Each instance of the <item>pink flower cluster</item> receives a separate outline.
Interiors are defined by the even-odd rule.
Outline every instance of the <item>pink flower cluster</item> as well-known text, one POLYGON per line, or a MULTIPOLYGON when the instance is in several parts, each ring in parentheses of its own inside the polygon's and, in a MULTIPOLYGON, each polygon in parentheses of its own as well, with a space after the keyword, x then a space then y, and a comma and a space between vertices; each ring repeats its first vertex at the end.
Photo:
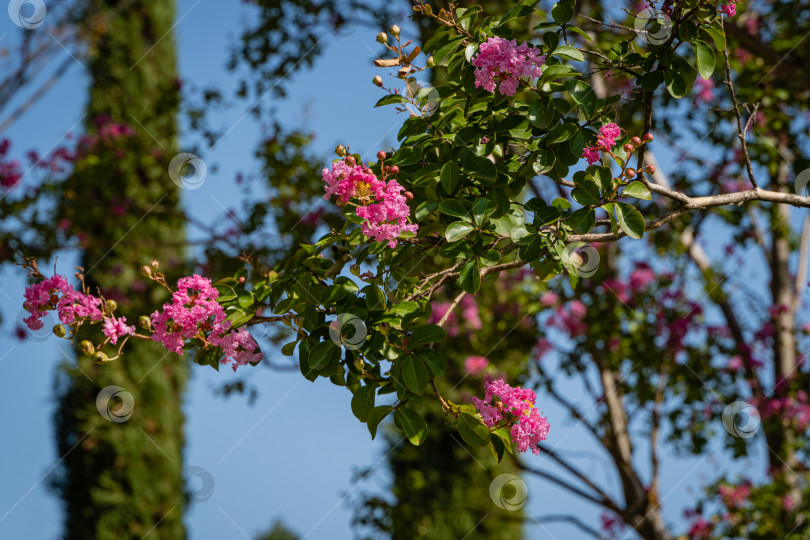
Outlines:
POLYGON ((525 452, 530 449, 535 455, 539 454, 538 443, 547 439, 550 426, 546 418, 541 416, 539 412, 535 407, 536 395, 532 390, 509 386, 504 380, 486 381, 484 400, 473 397, 473 403, 480 413, 485 424, 491 428, 511 425, 511 435, 520 452, 525 452), (504 424, 498 425, 502 420, 504 424))
POLYGON ((326 183, 324 199, 328 199, 335 194, 343 205, 355 198, 360 201, 355 214, 365 220, 361 227, 363 234, 380 242, 387 242, 390 248, 396 248, 397 238, 404 232, 417 233, 418 225, 408 223, 410 211, 407 205, 407 199, 403 193, 404 189, 396 180, 383 181, 378 179, 369 168, 358 165, 350 165, 342 160, 333 163, 331 170, 324 168, 322 174, 326 183))
POLYGON ((104 335, 108 337, 113 345, 117 344, 118 339, 126 335, 134 335, 136 327, 127 325, 125 317, 116 318, 112 316, 105 319, 100 307, 102 302, 100 298, 76 290, 70 285, 65 277, 57 274, 50 278, 27 287, 24 293, 25 301, 23 307, 32 314, 23 321, 32 330, 37 330, 43 327, 41 319, 47 311, 55 309, 62 324, 71 325, 86 319, 92 322, 100 322, 104 318, 103 331, 104 335))
POLYGON ((182 356, 185 340, 198 337, 222 348, 224 354, 222 364, 231 361, 234 372, 238 366, 260 361, 263 355, 257 351, 258 346, 250 334, 243 328, 232 331, 223 308, 216 300, 219 294, 209 279, 196 275, 181 278, 170 302, 164 304, 162 312, 156 311, 151 315, 154 332, 150 339, 156 342, 160 342, 169 350, 182 356))
POLYGON ((540 54, 538 49, 530 48, 526 42, 518 46, 515 40, 508 40, 496 37, 492 37, 480 46, 478 55, 472 61, 472 65, 477 68, 475 75, 475 87, 481 87, 494 94, 496 87, 496 81, 500 81, 499 89, 502 94, 509 96, 514 95, 517 91, 520 77, 534 78, 542 76, 541 66, 545 63, 546 57, 540 54))
POLYGON ((24 308, 32 314, 23 321, 32 330, 37 330, 43 327, 41 319, 48 310, 56 309, 62 323, 71 325, 79 319, 87 318, 94 322, 102 321, 103 315, 100 308, 101 303, 100 299, 76 290, 70 285, 65 277, 57 274, 50 278, 27 287, 24 293, 24 308))
POLYGON ((736 15, 736 4, 738 0, 729 0, 733 3, 730 4, 722 5, 720 7, 721 12, 727 16, 731 17, 736 15))
MULTIPOLYGON (((479 309, 476 300, 470 295, 465 295, 460 302, 460 308, 461 322, 456 315, 456 311, 451 312, 444 324, 447 334, 451 337, 457 337, 460 333, 460 328, 463 327, 468 335, 475 331, 480 330, 483 326, 480 316, 479 309)), ((451 302, 437 301, 431 302, 432 313, 428 324, 437 324, 444 316, 450 307, 451 302)))
POLYGON ((747 483, 736 485, 731 485, 723 484, 718 487, 718 493, 726 507, 731 508, 737 508, 742 506, 745 504, 751 493, 751 485, 747 483))
POLYGON ((587 147, 583 150, 583 155, 591 166, 600 160, 600 152, 608 152, 616 143, 616 139, 621 136, 621 129, 614 123, 609 123, 600 127, 600 133, 595 145, 587 147))
POLYGON ((489 361, 486 357, 482 356, 470 356, 466 358, 464 363, 466 372, 472 376, 476 376, 485 370, 489 366, 489 361))

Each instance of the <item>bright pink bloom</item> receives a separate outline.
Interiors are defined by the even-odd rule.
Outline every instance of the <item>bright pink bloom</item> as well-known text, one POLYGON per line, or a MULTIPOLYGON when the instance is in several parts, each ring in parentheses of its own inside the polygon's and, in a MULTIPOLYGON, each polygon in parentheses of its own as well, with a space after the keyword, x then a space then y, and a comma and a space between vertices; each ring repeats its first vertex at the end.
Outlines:
POLYGON ((535 407, 536 395, 532 390, 509 386, 504 380, 499 380, 485 382, 485 395, 484 400, 473 397, 473 403, 480 413, 485 424, 491 428, 496 427, 511 426, 511 436, 520 452, 525 452, 530 449, 535 455, 539 454, 538 444, 547 438, 550 426, 546 418, 541 416, 539 412, 535 407))
POLYGON ((32 330, 42 329, 43 323, 39 320, 44 316, 46 311, 56 309, 62 323, 70 325, 78 319, 88 318, 93 322, 98 322, 104 317, 100 309, 101 299, 77 291, 70 285, 65 277, 57 274, 52 277, 27 287, 24 293, 25 300, 24 308, 32 314, 23 321, 32 330))
POLYGON ((389 180, 381 197, 382 201, 377 203, 358 207, 356 213, 360 217, 366 220, 362 225, 361 229, 364 235, 379 242, 387 241, 390 248, 395 248, 397 244, 397 238, 404 232, 416 233, 418 228, 416 224, 407 223, 410 212, 406 203, 407 199, 400 193, 405 189, 395 180, 389 180))
POLYGON ((600 152, 608 152, 616 143, 616 139, 621 136, 621 129, 614 123, 609 123, 600 127, 600 132, 595 145, 587 147, 583 150, 583 156, 588 162, 590 166, 596 163, 600 160, 600 152))
POLYGON ((241 365, 260 362, 262 356, 254 339, 243 327, 232 331, 223 308, 216 300, 219 294, 209 279, 196 275, 179 279, 177 289, 170 302, 163 305, 163 312, 153 312, 152 321, 155 330, 152 336, 152 341, 161 342, 169 350, 182 355, 185 340, 191 339, 201 333, 207 336, 207 340, 212 344, 222 348, 223 356, 221 363, 226 364, 231 361, 234 370, 241 365))
POLYGON ((736 6, 732 4, 728 4, 730 5, 722 5, 720 8, 722 13, 730 17, 736 15, 736 6))
POLYGON ((410 213, 406 198, 402 193, 404 189, 396 180, 381 181, 369 169, 359 165, 351 166, 342 160, 333 162, 331 170, 324 168, 322 172, 323 179, 326 184, 324 198, 328 199, 335 194, 344 205, 354 198, 360 200, 355 214, 365 220, 361 227, 363 234, 380 242, 387 242, 390 248, 396 247, 398 237, 404 232, 417 233, 418 225, 407 223, 410 213))
POLYGON ((465 369, 470 375, 475 376, 482 372, 487 368, 489 364, 489 360, 485 357, 481 356, 470 356, 466 358, 464 365, 465 365, 465 369))
POLYGON ((496 87, 496 82, 500 81, 499 91, 503 94, 509 96, 514 95, 517 91, 520 77, 536 78, 542 75, 541 67, 545 62, 545 56, 541 55, 538 49, 531 47, 525 42, 518 46, 515 40, 508 40, 496 37, 492 37, 479 46, 479 53, 471 62, 477 69, 475 75, 475 87, 481 87, 494 94, 496 87))
POLYGON ((126 317, 119 317, 121 318, 110 317, 105 320, 103 326, 103 332, 110 340, 111 344, 116 345, 118 340, 119 339, 126 335, 134 335, 135 331, 135 327, 126 325, 126 317))

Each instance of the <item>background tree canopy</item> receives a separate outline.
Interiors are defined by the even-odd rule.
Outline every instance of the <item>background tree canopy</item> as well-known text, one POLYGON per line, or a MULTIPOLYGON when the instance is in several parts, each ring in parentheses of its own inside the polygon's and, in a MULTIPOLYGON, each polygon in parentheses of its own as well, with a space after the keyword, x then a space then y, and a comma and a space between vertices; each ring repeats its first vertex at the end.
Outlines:
POLYGON ((6 420, 16 437, 50 451, 8 448, 10 482, 0 525, 12 537, 30 529, 71 538, 210 536, 414 538, 805 538, 808 534, 807 440, 810 412, 804 345, 810 328, 804 299, 810 243, 807 82, 799 75, 810 16, 808 3, 686 1, 622 4, 582 1, 463 4, 256 1, 234 10, 173 3, 123 0, 9 9, 12 33, 0 88, 2 216, 7 376, 9 410, 39 401, 38 414, 27 410, 6 420), (207 304, 204 279, 183 302, 211 312, 191 323, 158 315, 185 287, 176 280, 196 273, 215 281, 217 299, 207 304), (62 273, 76 286, 72 265, 82 266, 87 298, 54 285, 22 308, 23 289, 62 273), (42 486, 54 485, 64 501, 63 520, 36 520, 36 502, 52 505, 42 486), (47 447, 43 399, 55 413, 57 444, 47 447), (219 365, 254 363, 254 345, 263 361, 227 374, 219 365), (44 385, 54 374, 52 358, 61 362, 55 394, 44 385), (495 384, 496 380, 537 392, 535 398, 495 384), (79 330, 67 312, 88 318, 79 330), (192 393, 182 402, 188 368, 192 393))

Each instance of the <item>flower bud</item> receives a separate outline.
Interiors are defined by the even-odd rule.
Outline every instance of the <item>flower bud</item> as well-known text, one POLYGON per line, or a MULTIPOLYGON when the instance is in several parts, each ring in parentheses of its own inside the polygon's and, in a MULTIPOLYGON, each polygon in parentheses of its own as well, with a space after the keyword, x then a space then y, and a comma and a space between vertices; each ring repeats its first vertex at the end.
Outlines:
POLYGON ((631 138, 631 143, 635 146, 637 147, 641 145, 642 143, 641 139, 639 137, 635 136, 631 138))
POLYGON ((335 149, 335 151, 336 155, 342 158, 346 156, 347 154, 347 149, 344 145, 340 144, 335 149))
POLYGON ((412 200, 414 196, 412 192, 408 191, 404 191, 403 195, 408 201, 412 200))
POLYGON ((145 315, 141 315, 139 319, 139 326, 146 330, 150 330, 151 328, 151 320, 149 316, 145 315))
POLYGON ((50 296, 49 300, 51 304, 56 305, 59 299, 58 295, 55 293, 50 296))
POLYGON ((382 87, 383 85, 383 80, 381 76, 378 75, 373 78, 373 84, 379 87, 382 87))
POLYGON ((267 275, 267 279, 268 283, 272 283, 278 279, 279 275, 278 273, 274 271, 270 271, 267 275))
POLYGON ((360 275, 361 269, 360 265, 358 264, 354 264, 350 266, 350 270, 353 275, 358 276, 360 275))
POLYGON ((388 35, 384 32, 380 32, 376 37, 377 42, 381 44, 383 44, 387 43, 388 39, 388 35))
POLYGON ((111 313, 115 311, 117 309, 118 305, 116 301, 111 299, 106 301, 106 307, 107 311, 111 313))
POLYGON ((237 281, 238 281, 239 284, 243 284, 247 281, 246 280, 245 276, 240 276, 237 281))
POLYGON ((101 363, 108 362, 109 360, 108 356, 104 353, 100 351, 96 352, 94 356, 97 361, 101 363))
POLYGON ((382 161, 385 159, 386 155, 387 154, 383 151, 379 151, 377 154, 377 157, 378 161, 382 161))
POLYGON ((152 271, 150 267, 145 265, 141 267, 141 272, 143 276, 151 279, 152 277, 152 271))
POLYGON ((624 148, 625 153, 630 154, 633 152, 635 147, 631 144, 630 143, 626 143, 623 148, 624 148))
POLYGON ((636 176, 636 172, 634 169, 630 168, 628 168, 627 170, 626 168, 625 175, 629 178, 633 178, 636 176))
POLYGON ((57 337, 64 338, 66 335, 66 329, 64 325, 60 324, 53 326, 53 332, 57 337))
POLYGON ((85 354, 89 356, 93 356, 95 353, 95 349, 93 343, 88 340, 85 340, 81 342, 81 349, 85 354))
POLYGON ((648 133, 644 135, 643 140, 646 143, 652 142, 654 140, 654 136, 650 133, 648 133))
POLYGON ((426 66, 429 68, 432 68, 436 66, 436 65, 433 55, 429 56, 426 62, 426 66))
POLYGON ((399 173, 400 172, 398 166, 395 165, 390 167, 390 173, 393 175, 395 175, 399 173))
POLYGON ((651 164, 645 167, 645 172, 649 174, 654 174, 656 170, 655 166, 651 164))
POLYGON ((353 167, 354 166, 356 165, 356 160, 353 156, 349 155, 345 157, 345 160, 346 164, 353 167))
POLYGON ((395 36, 399 36, 401 31, 400 27, 396 25, 392 25, 390 29, 391 34, 395 36))
POLYGON ((159 262, 157 260, 153 260, 150 262, 150 266, 153 271, 157 271, 157 270, 159 266, 159 262))

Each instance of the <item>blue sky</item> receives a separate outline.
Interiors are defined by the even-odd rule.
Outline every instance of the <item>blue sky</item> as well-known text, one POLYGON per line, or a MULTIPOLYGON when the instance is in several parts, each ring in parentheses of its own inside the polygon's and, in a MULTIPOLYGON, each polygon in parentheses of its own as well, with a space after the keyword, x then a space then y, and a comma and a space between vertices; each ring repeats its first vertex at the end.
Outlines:
MULTIPOLYGON (((389 477, 384 467, 381 440, 371 441, 365 426, 351 416, 348 392, 322 379, 312 384, 296 373, 279 373, 257 368, 249 371, 250 382, 259 388, 260 396, 252 407, 241 397, 226 399, 213 396, 213 389, 233 376, 195 365, 184 409, 187 415, 186 465, 204 468, 215 483, 210 499, 191 505, 186 518, 191 539, 252 537, 278 517, 307 539, 340 540, 352 538, 349 523, 351 513, 346 503, 360 491, 381 488, 389 477), (350 482, 354 468, 380 465, 372 479, 355 489, 350 482)), ((52 389, 54 370, 70 347, 53 337, 41 342, 15 340, 6 329, 0 339, 0 427, 4 441, 0 449, 0 538, 54 539, 59 537, 61 516, 58 500, 47 490, 48 474, 59 460, 50 424, 55 405, 52 389)), ((370 83, 378 72, 370 63, 377 29, 360 28, 341 39, 325 33, 329 45, 313 70, 299 73, 291 80, 289 97, 279 109, 282 122, 317 132, 315 147, 327 157, 337 143, 351 144, 354 151, 371 153, 395 145, 395 132, 403 119, 390 108, 372 109, 382 92, 370 83)), ((176 30, 182 79, 199 87, 230 80, 223 68, 227 49, 250 11, 233 4, 208 0, 180 0, 176 30)), ((252 154, 261 132, 249 118, 236 124, 244 112, 238 109, 220 118, 225 127, 236 125, 214 151, 200 154, 212 171, 201 189, 183 192, 185 206, 199 219, 222 219, 224 208, 239 203, 233 181, 236 172, 257 170, 252 154)), ((87 75, 78 63, 56 87, 7 133, 17 151, 30 148, 46 151, 82 118, 87 75)), ((593 444, 562 411, 544 404, 542 408, 552 421, 551 444, 568 453, 583 469, 615 490, 616 480, 608 477, 605 460, 588 452, 593 444)), ((680 508, 694 496, 694 487, 725 461, 718 451, 706 461, 670 461, 664 469, 663 484, 668 518, 677 521, 680 508)), ((577 499, 530 478, 527 510, 533 515, 563 512, 592 514, 577 499)), ((0 275, 0 308, 7 319, 16 318, 22 306, 22 282, 19 271, 7 267, 0 275)), ((564 524, 529 525, 527 538, 583 538, 577 530, 564 524)), ((70 253, 60 257, 59 269, 66 273, 73 265, 70 253)), ((525 461, 550 470, 553 465, 529 454, 525 461)), ((0 32, 18 32, 8 19, 0 16, 0 32)), ((673 163, 666 154, 660 158, 664 167, 673 163)), ((48 30, 47 21, 38 31, 48 30)))

